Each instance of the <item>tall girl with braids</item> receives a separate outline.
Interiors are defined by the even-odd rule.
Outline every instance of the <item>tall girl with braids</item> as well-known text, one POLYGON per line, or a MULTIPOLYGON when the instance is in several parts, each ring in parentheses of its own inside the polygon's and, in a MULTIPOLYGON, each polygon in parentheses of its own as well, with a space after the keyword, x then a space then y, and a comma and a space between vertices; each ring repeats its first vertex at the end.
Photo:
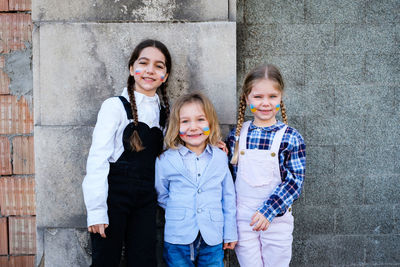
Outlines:
POLYGON ((254 69, 246 76, 242 90, 239 106, 237 128, 233 129, 228 138, 231 159, 234 175, 236 176, 235 185, 237 197, 237 209, 238 243, 235 249, 238 260, 242 267, 283 266, 289 266, 291 258, 293 223, 291 208, 292 204, 300 196, 305 174, 305 145, 302 137, 297 130, 287 125, 286 111, 282 98, 284 83, 279 71, 274 65, 264 65, 254 69), (244 116, 247 105, 255 116, 253 120, 244 122, 244 116), (275 117, 280 109, 283 122, 277 121, 275 117))
POLYGON ((138 44, 132 54, 128 64, 130 75, 128 79, 127 86, 119 97, 113 97, 104 101, 99 112, 87 163, 87 173, 82 184, 87 213, 87 219, 88 229, 91 234, 92 248, 92 266, 119 266, 122 248, 125 243, 125 253, 128 266, 156 266, 155 248, 156 238, 156 220, 155 216, 157 200, 156 192, 154 186, 156 157, 161 153, 163 142, 163 130, 169 113, 169 105, 167 95, 167 86, 168 76, 171 71, 171 56, 165 45, 155 40, 145 40, 138 44), (162 95, 162 106, 156 91, 162 95))

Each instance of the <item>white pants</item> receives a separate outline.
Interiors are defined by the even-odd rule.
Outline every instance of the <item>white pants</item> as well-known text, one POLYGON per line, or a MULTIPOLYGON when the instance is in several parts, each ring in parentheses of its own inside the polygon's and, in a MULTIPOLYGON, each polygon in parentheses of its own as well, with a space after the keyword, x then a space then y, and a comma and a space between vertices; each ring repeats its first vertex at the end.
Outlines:
MULTIPOLYGON (((243 218, 240 214, 243 207, 238 206, 238 225, 239 241, 235 248, 235 250, 239 263, 241 267, 288 267, 291 259, 292 250, 293 232, 293 225, 294 220, 291 212, 286 212, 284 216, 275 218, 266 231, 253 231, 249 219, 240 219, 243 218)), ((245 211, 244 213, 249 213, 245 211)))
POLYGON ((239 145, 240 150, 238 166, 238 175, 235 184, 236 188, 237 206, 238 243, 235 248, 236 254, 241 267, 288 267, 291 259, 292 249, 292 237, 294 221, 292 214, 288 210, 283 217, 275 217, 269 227, 266 231, 252 231, 253 226, 249 226, 253 215, 262 205, 264 201, 268 199, 273 191, 278 187, 281 182, 278 154, 280 146, 286 127, 282 128, 276 133, 270 150, 246 149, 246 140, 248 129, 250 122, 244 123, 240 134, 239 145))

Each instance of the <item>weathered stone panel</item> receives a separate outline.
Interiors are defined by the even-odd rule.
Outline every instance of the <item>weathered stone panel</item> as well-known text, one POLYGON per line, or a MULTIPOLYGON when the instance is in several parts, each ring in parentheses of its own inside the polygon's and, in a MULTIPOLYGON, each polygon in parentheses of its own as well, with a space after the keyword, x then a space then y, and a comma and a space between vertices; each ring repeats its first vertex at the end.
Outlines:
POLYGON ((37 227, 60 227, 77 228, 86 226, 86 217, 81 186, 83 178, 85 174, 86 159, 88 154, 91 141, 92 127, 72 127, 68 126, 64 127, 59 126, 57 127, 36 127, 35 130, 36 166, 36 185, 37 227))
POLYGON ((44 231, 44 248, 45 252, 43 263, 44 261, 44 266, 57 266, 61 267, 80 266, 89 266, 91 262, 89 239, 89 234, 86 229, 64 228, 46 228, 44 231))
POLYGON ((188 1, 184 0, 116 0, 112 1, 104 0, 99 0, 79 1, 79 0, 55 2, 50 0, 33 1, 33 21, 73 21, 77 22, 88 21, 96 22, 97 21, 136 21, 140 22, 159 21, 226 21, 229 19, 228 0, 221 1, 205 0, 188 1))
POLYGON ((172 100, 182 93, 195 90, 201 90, 211 97, 219 115, 220 123, 225 124, 233 123, 233 115, 236 108, 232 105, 222 105, 227 102, 235 102, 235 95, 232 91, 232 84, 236 84, 235 27, 235 22, 217 22, 213 23, 159 24, 149 23, 132 25, 127 23, 97 24, 78 23, 70 24, 43 24, 40 29, 40 67, 39 88, 40 108, 36 120, 40 121, 42 125, 94 125, 99 107, 106 98, 115 95, 119 95, 126 83, 128 75, 127 61, 135 45, 145 38, 155 38, 165 43, 169 49, 172 55, 173 64, 168 87, 172 100))

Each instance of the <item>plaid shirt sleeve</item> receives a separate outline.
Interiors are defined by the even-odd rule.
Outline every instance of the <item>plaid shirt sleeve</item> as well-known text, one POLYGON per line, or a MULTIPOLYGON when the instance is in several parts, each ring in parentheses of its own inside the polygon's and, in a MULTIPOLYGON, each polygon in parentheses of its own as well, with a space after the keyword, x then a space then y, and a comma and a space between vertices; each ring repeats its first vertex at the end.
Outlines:
POLYGON ((280 165, 282 182, 274 191, 258 210, 261 213, 271 222, 276 215, 280 214, 284 214, 287 210, 299 196, 301 192, 303 183, 305 177, 306 157, 305 145, 303 137, 294 129, 289 126, 283 138, 280 149, 280 165))

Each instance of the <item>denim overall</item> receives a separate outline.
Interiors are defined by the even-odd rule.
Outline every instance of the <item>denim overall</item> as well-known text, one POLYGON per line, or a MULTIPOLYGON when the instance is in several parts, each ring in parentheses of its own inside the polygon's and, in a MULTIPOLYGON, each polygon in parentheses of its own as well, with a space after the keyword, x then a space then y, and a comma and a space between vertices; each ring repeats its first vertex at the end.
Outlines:
POLYGON ((291 252, 293 225, 293 217, 290 210, 282 216, 275 217, 266 231, 252 231, 253 226, 250 226, 251 219, 254 214, 270 196, 276 188, 281 182, 281 178, 279 164, 279 149, 282 139, 287 127, 286 126, 276 132, 270 150, 246 149, 247 135, 250 121, 244 123, 240 134, 239 143, 239 154, 237 178, 235 183, 237 200, 237 215, 238 235, 239 239, 235 251, 241 267, 264 267, 268 266, 272 267, 289 266, 291 256, 291 252))
MULTIPOLYGON (((125 246, 125 257, 127 261, 127 266, 131 267, 135 266, 146 267, 156 266, 156 212, 157 198, 154 186, 155 172, 155 160, 162 150, 163 142, 163 132, 157 127, 150 128, 147 124, 140 122, 135 127, 130 104, 124 97, 119 96, 124 106, 130 123, 125 128, 123 135, 124 152, 115 163, 110 163, 110 169, 108 177, 108 194, 107 203, 108 207, 109 227, 105 229, 106 238, 102 238, 99 234, 91 234, 92 248, 92 266, 119 267, 123 243, 125 246), (139 152, 132 152, 130 144, 130 137, 135 129, 138 131, 140 138, 145 149, 139 152)), ((160 115, 160 126, 165 127, 166 115, 165 109, 161 108, 160 115)))

